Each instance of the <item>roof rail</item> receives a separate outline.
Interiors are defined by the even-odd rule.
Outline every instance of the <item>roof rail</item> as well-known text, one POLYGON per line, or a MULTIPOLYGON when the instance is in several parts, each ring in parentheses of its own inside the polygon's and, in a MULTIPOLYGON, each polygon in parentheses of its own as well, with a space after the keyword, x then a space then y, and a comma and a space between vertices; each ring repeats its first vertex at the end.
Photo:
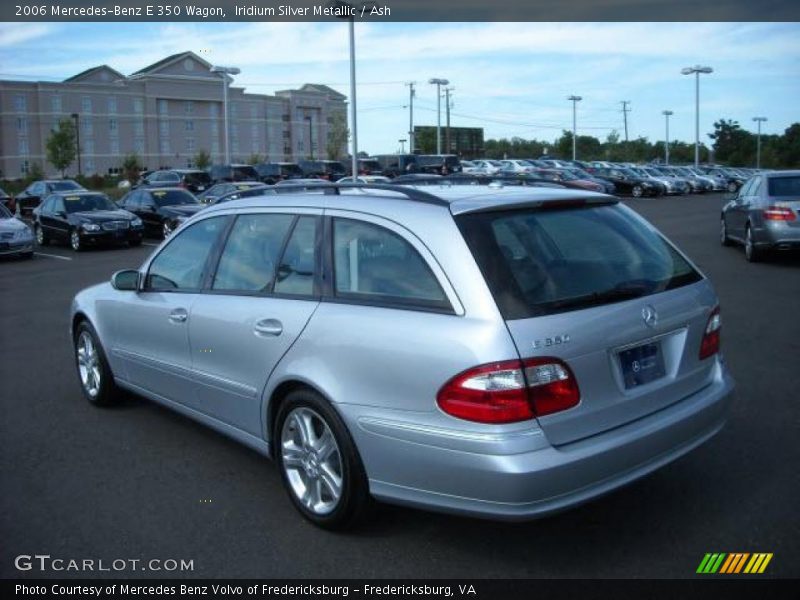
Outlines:
POLYGON ((297 190, 321 190, 326 194, 331 194, 340 195, 341 189, 359 189, 388 191, 404 195, 408 199, 412 201, 440 206, 450 207, 448 201, 429 193, 414 189, 409 189, 402 185, 384 184, 345 183, 321 182, 319 183, 302 183, 298 184, 288 183, 281 185, 276 185, 269 188, 279 194, 297 192, 297 190))
POLYGON ((443 176, 437 175, 421 176, 399 181, 392 185, 426 185, 430 184, 449 185, 457 184, 468 185, 487 185, 493 183, 506 185, 557 188, 569 188, 568 182, 560 182, 523 174, 500 174, 492 175, 477 173, 457 173, 443 176))

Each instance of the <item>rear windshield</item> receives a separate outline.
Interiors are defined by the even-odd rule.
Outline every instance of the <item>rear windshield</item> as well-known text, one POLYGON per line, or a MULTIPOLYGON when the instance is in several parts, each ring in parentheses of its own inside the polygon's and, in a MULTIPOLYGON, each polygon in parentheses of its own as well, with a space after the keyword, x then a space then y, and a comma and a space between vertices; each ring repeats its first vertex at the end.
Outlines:
POLYGON ((234 174, 236 178, 247 179, 258 179, 258 174, 256 170, 251 166, 236 166, 232 168, 234 174))
POLYGON ((769 196, 780 197, 796 197, 800 200, 800 176, 784 176, 782 177, 770 177, 768 180, 768 188, 769 196))
POLYGON ((286 164, 284 165, 280 165, 279 168, 282 175, 293 175, 302 176, 303 172, 299 165, 295 164, 286 164))
POLYGON ((75 182, 67 180, 53 182, 49 185, 53 191, 62 191, 81 190, 84 188, 75 182))
POLYGON ((467 214, 456 217, 456 221, 480 268, 505 319, 519 319, 580 309, 650 295, 699 281, 702 277, 660 234, 640 221, 629 209, 616 203, 568 208, 532 209, 467 214))
POLYGON ((345 174, 345 167, 341 163, 336 161, 330 162, 324 162, 320 164, 326 173, 338 173, 345 174))
POLYGON ((209 174, 202 171, 196 172, 184 173, 184 179, 188 184, 193 185, 206 185, 212 182, 209 174))
POLYGON ((454 155, 418 155, 416 159, 417 164, 421 166, 441 165, 454 166, 459 166, 461 161, 454 155))

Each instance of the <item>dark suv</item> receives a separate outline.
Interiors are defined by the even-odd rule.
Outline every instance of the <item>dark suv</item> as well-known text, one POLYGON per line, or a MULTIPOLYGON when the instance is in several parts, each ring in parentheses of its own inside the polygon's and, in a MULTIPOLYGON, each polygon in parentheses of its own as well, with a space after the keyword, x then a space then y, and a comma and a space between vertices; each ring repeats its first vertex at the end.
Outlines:
POLYGON ((414 154, 391 154, 387 155, 378 155, 371 158, 377 162, 381 168, 382 175, 393 178, 402 175, 417 172, 416 164, 418 156, 414 154))
POLYGON ((335 181, 342 177, 344 177, 348 174, 346 168, 340 161, 324 160, 301 160, 298 163, 303 173, 303 177, 312 178, 316 177, 335 181))
POLYGON ((209 173, 212 183, 242 181, 259 181, 259 174, 253 166, 244 164, 231 164, 229 165, 215 165, 209 168, 209 173))
POLYGON ((181 187, 188 190, 193 193, 199 193, 207 189, 211 184, 211 178, 207 172, 196 169, 173 169, 169 170, 161 170, 153 172, 144 177, 141 185, 167 187, 181 187))
POLYGON ((303 171, 297 163, 287 162, 277 162, 275 163, 264 163, 258 164, 254 167, 257 172, 259 181, 271 185, 284 180, 302 178, 304 175, 303 171))
POLYGON ((418 155, 416 161, 417 172, 444 175, 461 172, 462 168, 458 157, 454 155, 418 155))

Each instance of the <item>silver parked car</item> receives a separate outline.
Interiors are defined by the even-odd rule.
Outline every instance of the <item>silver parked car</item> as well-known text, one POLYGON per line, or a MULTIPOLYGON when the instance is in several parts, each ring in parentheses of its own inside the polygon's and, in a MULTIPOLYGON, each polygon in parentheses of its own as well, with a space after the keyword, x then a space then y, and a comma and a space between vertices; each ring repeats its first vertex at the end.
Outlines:
POLYGON ((674 460, 712 437, 724 424, 733 383, 719 351, 721 322, 717 298, 708 279, 653 227, 611 196, 576 190, 487 186, 404 186, 320 184, 320 190, 243 199, 207 208, 187 221, 136 270, 116 272, 111 281, 80 291, 71 307, 71 332, 82 391, 90 403, 113 404, 119 387, 133 391, 214 428, 276 460, 289 496, 302 515, 322 527, 343 528, 358 520, 373 499, 449 512, 505 519, 529 519, 581 503, 634 480, 674 460))
POLYGON ((16 255, 25 258, 30 258, 33 256, 34 242, 34 237, 32 232, 28 225, 20 219, 16 217, 7 209, 5 205, 0 204, 0 255, 16 255))
POLYGON ((748 180, 722 209, 720 231, 720 240, 723 245, 729 245, 733 240, 744 245, 747 261, 756 261, 762 258, 767 251, 800 249, 800 171, 771 171, 754 176, 748 180))

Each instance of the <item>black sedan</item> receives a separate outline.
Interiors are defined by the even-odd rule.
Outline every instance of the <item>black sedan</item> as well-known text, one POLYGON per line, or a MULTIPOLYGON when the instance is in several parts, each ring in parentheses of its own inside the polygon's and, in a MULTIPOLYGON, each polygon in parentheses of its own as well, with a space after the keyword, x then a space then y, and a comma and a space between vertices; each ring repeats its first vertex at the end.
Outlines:
POLYGON ((265 186, 265 184, 257 181, 248 181, 246 182, 228 182, 218 183, 212 186, 204 192, 198 195, 197 198, 202 204, 214 204, 220 197, 225 196, 234 192, 265 186))
POLYGON ((166 238, 184 221, 204 207, 191 193, 181 188, 158 188, 146 187, 130 191, 119 202, 119 206, 140 218, 144 224, 145 234, 153 236, 166 238))
POLYGON ((29 214, 39 205, 42 199, 55 192, 74 192, 86 190, 81 185, 74 181, 73 180, 41 180, 33 182, 22 192, 16 196, 16 201, 22 215, 29 214))
POLYGON ((143 232, 143 223, 139 218, 127 211, 121 209, 102 193, 85 191, 76 192, 58 192, 48 195, 34 213, 34 231, 37 242, 41 247, 52 241, 68 242, 74 251, 80 251, 87 245, 112 242, 117 243, 128 243, 135 246, 141 244, 143 232))
POLYGON ((623 168, 595 168, 591 173, 595 176, 611 182, 615 185, 617 193, 629 195, 634 197, 653 196, 658 196, 666 193, 666 187, 662 184, 654 180, 641 177, 629 169, 623 168))

